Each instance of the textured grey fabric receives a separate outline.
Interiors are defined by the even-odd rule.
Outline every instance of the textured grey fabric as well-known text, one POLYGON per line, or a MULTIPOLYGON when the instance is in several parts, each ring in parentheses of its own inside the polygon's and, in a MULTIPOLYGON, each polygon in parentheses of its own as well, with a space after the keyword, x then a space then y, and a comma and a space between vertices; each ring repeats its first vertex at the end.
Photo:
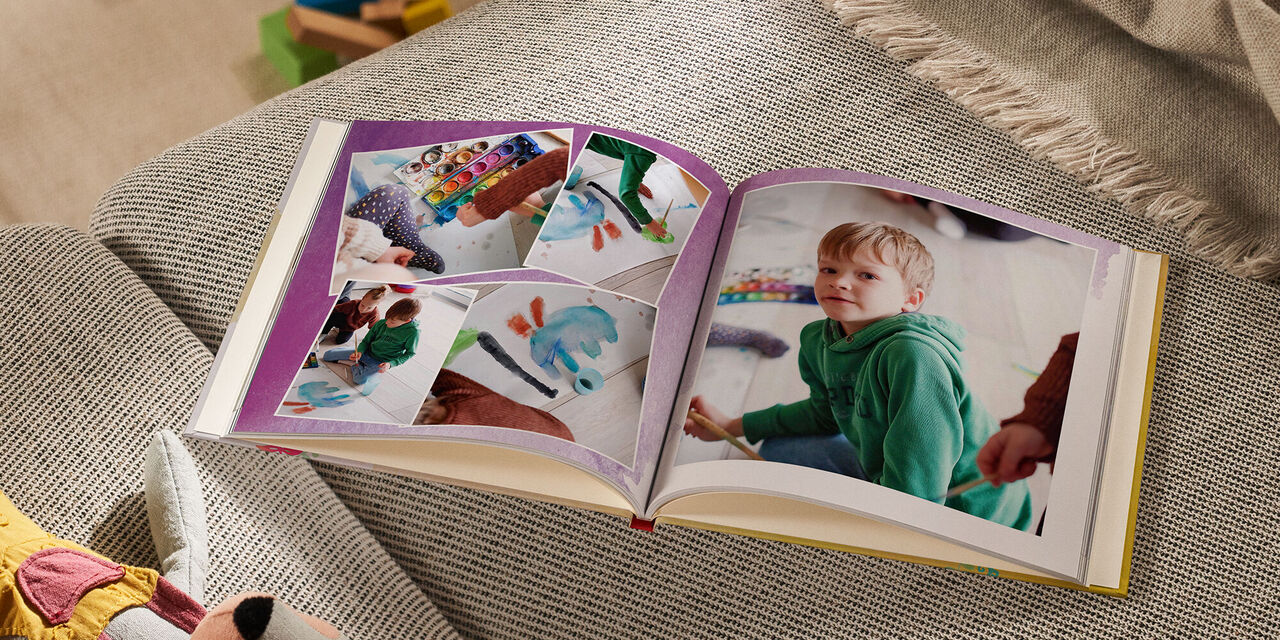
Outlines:
MULTIPOLYGON (((0 299, 5 310, 0 325, 0 487, 15 504, 49 533, 82 544, 121 563, 158 568, 142 493, 144 452, 155 431, 183 427, 213 359, 208 351, 128 268, 86 234, 51 225, 23 225, 0 228, 0 299)), ((354 638, 446 638, 454 635, 438 611, 303 460, 214 443, 185 440, 196 464, 208 514, 210 561, 205 603, 214 604, 245 589, 273 592, 299 609, 324 617, 354 638)))
MULTIPOLYGON (((1022 150, 839 26, 816 2, 573 2, 494 0, 454 19, 259 108, 144 163, 106 194, 90 228, 209 345, 217 345, 311 117, 570 120, 616 126, 673 141, 707 159, 731 184, 757 171, 796 166, 833 166, 907 178, 1069 225, 1135 246, 1173 254, 1141 501, 1130 598, 1124 600, 783 544, 681 529, 636 532, 609 516, 322 464, 319 472, 461 631, 473 637, 940 637, 1118 637, 1216 634, 1273 635, 1278 603, 1280 450, 1271 444, 1280 409, 1280 290, 1232 277, 1181 251, 1181 238, 1133 217, 1022 150), (457 82, 436 83, 438 69, 460 67, 457 82), (525 43, 488 56, 479 45, 525 43)), ((135 399, 157 390, 130 389, 135 399)))

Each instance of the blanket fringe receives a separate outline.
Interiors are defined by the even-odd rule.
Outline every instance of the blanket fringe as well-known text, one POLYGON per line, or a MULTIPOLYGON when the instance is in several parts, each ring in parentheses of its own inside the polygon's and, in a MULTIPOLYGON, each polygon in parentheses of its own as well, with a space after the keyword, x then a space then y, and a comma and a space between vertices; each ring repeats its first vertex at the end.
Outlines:
POLYGON ((937 26, 893 0, 826 0, 844 25, 909 65, 909 72, 933 84, 990 126, 1003 130, 1035 156, 1047 160, 1075 176, 1090 189, 1120 202, 1129 212, 1182 232, 1190 251, 1235 275, 1258 280, 1280 280, 1280 248, 1273 239, 1256 237, 1226 217, 1218 207, 1155 168, 1132 151, 994 70, 981 55, 943 33, 937 26))

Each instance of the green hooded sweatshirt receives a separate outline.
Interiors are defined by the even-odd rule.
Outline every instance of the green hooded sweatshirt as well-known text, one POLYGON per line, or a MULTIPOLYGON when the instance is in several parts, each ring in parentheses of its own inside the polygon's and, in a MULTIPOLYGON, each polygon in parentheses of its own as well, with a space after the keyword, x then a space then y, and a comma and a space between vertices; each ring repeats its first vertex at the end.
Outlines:
POLYGON ((652 152, 636 145, 613 137, 601 135, 593 135, 589 138, 586 148, 606 156, 624 161, 619 184, 619 198, 627 207, 632 216, 642 225, 650 223, 652 218, 639 197, 639 188, 647 170, 656 162, 657 156, 652 152))
MULTIPOLYGON (((950 487, 982 477, 975 461, 978 451, 999 428, 965 383, 961 358, 965 329, 944 317, 905 312, 876 322, 848 337, 834 320, 826 319, 808 324, 801 330, 799 358, 800 377, 812 389, 809 399, 746 414, 743 418, 744 435, 753 443, 767 437, 843 433, 858 452, 859 462, 872 482, 938 503, 950 487)), ((1031 505, 1025 480, 996 487, 985 484, 945 501, 946 506, 1026 531, 1031 523, 1031 505)))
POLYGON ((358 346, 357 351, 368 355, 378 361, 388 363, 393 367, 402 364, 414 356, 419 338, 418 324, 415 319, 394 328, 388 328, 385 318, 376 322, 358 346))

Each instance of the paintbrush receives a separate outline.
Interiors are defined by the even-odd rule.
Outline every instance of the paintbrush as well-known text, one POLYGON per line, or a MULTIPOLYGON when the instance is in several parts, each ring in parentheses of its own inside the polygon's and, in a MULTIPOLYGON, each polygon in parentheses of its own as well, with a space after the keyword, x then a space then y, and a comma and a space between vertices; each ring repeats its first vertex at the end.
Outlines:
POLYGON ((660 222, 660 226, 665 227, 667 218, 674 202, 673 198, 669 203, 665 213, 660 222))
POLYGON ((715 423, 695 410, 690 407, 688 415, 695 423, 713 433, 717 436, 733 445, 754 460, 765 461, 762 457, 737 438, 730 434, 715 423))
POLYGON ((950 489, 939 499, 943 500, 955 497, 995 479, 997 475, 993 473, 956 486, 950 489))

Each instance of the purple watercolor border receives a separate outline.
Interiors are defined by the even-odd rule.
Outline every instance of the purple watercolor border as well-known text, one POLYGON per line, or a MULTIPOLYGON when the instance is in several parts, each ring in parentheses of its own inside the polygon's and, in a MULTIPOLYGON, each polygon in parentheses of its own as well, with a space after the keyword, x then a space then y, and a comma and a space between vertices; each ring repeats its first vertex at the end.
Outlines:
MULTIPOLYGON (((729 193, 726 184, 711 167, 687 151, 663 141, 612 128, 560 122, 464 121, 387 122, 359 121, 352 124, 338 158, 324 196, 251 381, 232 433, 365 435, 480 439, 546 453, 602 472, 608 479, 633 490, 652 476, 676 394, 677 385, 703 293, 701 287, 666 286, 659 298, 639 433, 633 466, 629 467, 579 445, 533 433, 507 429, 448 426, 413 427, 275 416, 314 340, 311 328, 320 326, 337 297, 328 295, 339 224, 352 154, 523 132, 563 129, 572 129, 572 154, 575 160, 592 131, 634 142, 669 159, 707 187, 711 193, 668 278, 668 283, 703 282, 710 268, 729 193)), ((535 268, 445 277, 422 281, 433 285, 510 281, 582 284, 535 268)))

